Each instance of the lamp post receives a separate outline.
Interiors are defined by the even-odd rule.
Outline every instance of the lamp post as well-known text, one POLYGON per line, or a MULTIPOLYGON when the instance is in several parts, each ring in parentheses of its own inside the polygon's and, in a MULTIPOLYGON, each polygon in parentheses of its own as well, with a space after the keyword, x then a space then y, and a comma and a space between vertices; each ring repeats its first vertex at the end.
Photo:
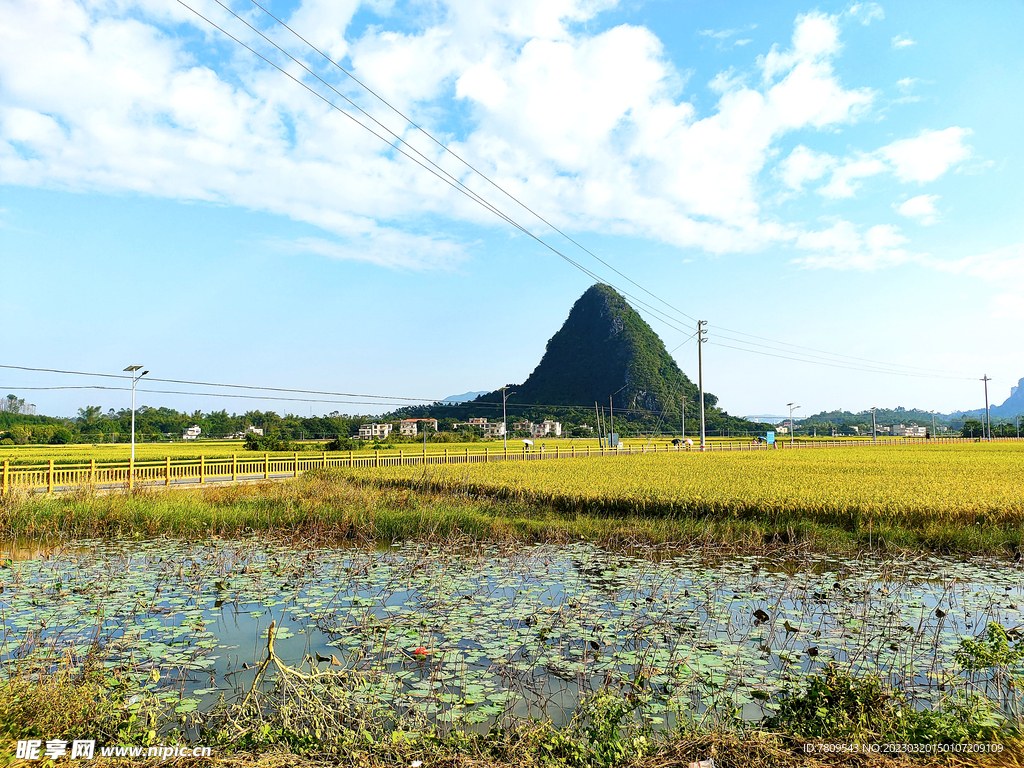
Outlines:
POLYGON ((134 483, 135 441, 135 390, 136 382, 148 373, 148 370, 136 375, 136 372, 144 367, 141 365, 130 365, 123 370, 126 372, 130 372, 132 376, 132 406, 131 429, 131 450, 130 467, 129 490, 133 489, 134 483))
POLYGON ((791 444, 791 448, 794 447, 794 442, 795 424, 793 420, 793 411, 801 407, 791 402, 787 404, 790 410, 790 426, 791 444))
POLYGON ((505 391, 509 388, 506 386, 502 387, 503 403, 503 428, 504 447, 507 453, 507 435, 508 431, 506 409, 506 405, 507 397, 515 394, 515 392, 508 393, 505 391))

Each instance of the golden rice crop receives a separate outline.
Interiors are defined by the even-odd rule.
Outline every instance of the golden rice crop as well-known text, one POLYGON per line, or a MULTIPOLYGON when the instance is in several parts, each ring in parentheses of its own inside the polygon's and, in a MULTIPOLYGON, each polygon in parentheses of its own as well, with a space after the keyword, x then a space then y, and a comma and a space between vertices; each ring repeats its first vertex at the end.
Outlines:
POLYGON ((351 470, 353 476, 547 504, 563 511, 756 518, 794 515, 855 529, 870 522, 906 525, 938 521, 972 525, 1018 526, 1024 519, 1024 443, 969 443, 948 445, 890 446, 704 454, 698 452, 537 461, 418 467, 394 467, 351 470))

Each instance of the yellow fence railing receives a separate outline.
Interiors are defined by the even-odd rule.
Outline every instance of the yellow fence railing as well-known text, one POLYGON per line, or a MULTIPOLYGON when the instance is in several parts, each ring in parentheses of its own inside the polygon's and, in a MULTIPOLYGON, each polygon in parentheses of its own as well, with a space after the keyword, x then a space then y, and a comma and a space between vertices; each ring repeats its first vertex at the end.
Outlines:
MULTIPOLYGON (((133 462, 96 462, 57 465, 51 458, 46 464, 14 465, 5 459, 0 470, 0 493, 5 494, 16 489, 51 493, 85 487, 104 489, 202 484, 208 483, 293 478, 315 469, 485 463, 495 461, 529 461, 676 452, 699 452, 699 446, 662 444, 622 446, 618 449, 571 444, 545 449, 464 448, 430 452, 399 450, 375 451, 371 454, 359 452, 340 452, 248 455, 210 458, 146 460, 133 462)), ((794 443, 793 448, 808 449, 866 446, 977 442, 969 438, 889 438, 873 441, 869 438, 861 440, 820 440, 794 443)), ((706 451, 713 452, 772 450, 775 446, 752 441, 708 443, 706 451)), ((777 448, 789 450, 791 444, 780 440, 777 448)), ((1015 438, 995 438, 996 441, 1015 441, 1015 438)))

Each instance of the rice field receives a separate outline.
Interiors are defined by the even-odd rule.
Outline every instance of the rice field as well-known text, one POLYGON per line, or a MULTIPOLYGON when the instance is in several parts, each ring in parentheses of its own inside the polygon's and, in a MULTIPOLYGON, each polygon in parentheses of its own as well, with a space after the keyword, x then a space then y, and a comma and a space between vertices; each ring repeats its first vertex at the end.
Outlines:
POLYGON ((549 505, 559 511, 594 514, 776 519, 792 516, 853 530, 869 526, 899 525, 923 528, 934 524, 1018 530, 1024 518, 1024 443, 960 443, 940 445, 866 447, 846 450, 748 452, 702 454, 698 452, 629 456, 606 461, 560 460, 541 462, 442 466, 363 469, 346 470, 346 475, 357 479, 549 505))

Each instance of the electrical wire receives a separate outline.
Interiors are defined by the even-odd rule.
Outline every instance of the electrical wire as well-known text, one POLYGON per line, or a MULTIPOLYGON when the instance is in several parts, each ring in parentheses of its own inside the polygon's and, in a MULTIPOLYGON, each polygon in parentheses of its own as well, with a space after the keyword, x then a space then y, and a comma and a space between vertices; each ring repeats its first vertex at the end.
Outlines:
POLYGON ((931 374, 921 374, 881 369, 872 369, 859 366, 844 365, 838 362, 829 362, 812 359, 799 358, 790 356, 737 347, 710 340, 707 342, 713 346, 726 348, 755 354, 836 368, 865 372, 921 378, 960 380, 974 380, 974 377, 967 377, 939 376, 931 374))
MULTIPOLYGON (((347 397, 370 398, 391 402, 396 401, 403 401, 431 403, 440 401, 438 399, 375 395, 358 393, 349 393, 260 386, 218 383, 184 380, 165 379, 149 376, 148 381, 199 386, 242 389, 304 394, 314 394, 338 397, 347 397)), ((0 364, 0 369, 5 369, 96 377, 126 379, 131 377, 118 374, 111 374, 44 368, 0 364)))
POLYGON ((398 152, 412 161, 458 192, 497 216, 511 226, 549 250, 597 282, 608 284, 657 317, 668 326, 681 331, 673 319, 574 260, 520 224, 442 169, 433 161, 423 155, 404 140, 367 113, 360 107, 314 72, 302 62, 283 49, 218 0, 215 2, 298 65, 359 111, 366 115, 399 143, 409 147, 426 161, 427 165, 387 139, 330 100, 190 6, 182 0, 176 0, 179 4, 275 69, 283 74, 398 152))
MULTIPOLYGON (((671 310, 695 322, 696 318, 666 301, 635 281, 593 252, 500 185, 479 169, 445 144, 357 77, 350 71, 333 59, 256 0, 249 1, 318 55, 340 71, 441 149, 554 231, 624 279, 671 310)), ((940 369, 935 369, 895 364, 796 345, 722 327, 723 330, 761 340, 840 358, 869 363, 877 367, 902 368, 940 373, 940 369)), ((232 11, 226 9, 280 50, 282 49, 232 11)), ((220 6, 227 8, 220 0, 215 0, 220 6)), ((732 339, 738 343, 748 343, 738 339, 732 339)))
POLYGON ((421 126, 351 73, 255 0, 249 1, 276 22, 338 69, 399 116, 416 130, 425 136, 442 150, 456 159, 507 197, 570 242, 621 277, 670 309, 695 322, 696 318, 675 307, 630 278, 600 257, 508 191, 503 187, 436 138, 421 126))
MULTIPOLYGON (((760 344, 730 337, 729 333, 736 334, 770 342, 775 345, 781 345, 809 351, 831 356, 823 359, 838 358, 869 363, 876 367, 901 368, 917 371, 934 372, 941 378, 960 378, 947 376, 951 372, 944 369, 930 368, 878 361, 866 358, 857 357, 774 340, 735 330, 714 326, 718 337, 725 338, 739 343, 762 347, 779 351, 790 351, 788 350, 779 350, 772 346, 760 344)), ((808 355, 798 352, 792 354, 802 354, 806 357, 815 358, 819 355, 808 355)), ((963 373, 963 377, 970 378, 967 373, 963 373)), ((957 371, 952 373, 962 373, 957 371)))
MULTIPOLYGON (((299 402, 349 405, 381 405, 385 404, 408 408, 438 406, 471 405, 475 408, 486 409, 500 409, 503 404, 499 402, 477 402, 473 401, 447 404, 440 400, 430 401, 423 399, 420 406, 384 400, 371 401, 337 400, 318 398, 291 398, 268 395, 264 396, 209 392, 194 392, 136 387, 136 392, 146 394, 163 394, 208 397, 217 397, 263 401, 299 402)), ((98 385, 58 386, 28 386, 4 385, 6 389, 22 391, 89 390, 130 392, 132 387, 118 387, 98 385)), ((515 409, 526 408, 556 408, 589 410, 591 406, 579 404, 526 403, 518 402, 513 404, 515 409)), ((640 408, 620 408, 619 412, 645 414, 654 412, 640 408)), ((304 390, 276 390, 285 391, 304 392, 304 390)), ((163 381, 157 378, 149 381, 163 381)))
MULTIPOLYGON (((439 179, 549 250, 594 280, 611 285, 667 325, 681 331, 673 319, 582 265, 527 229, 440 166, 382 123, 221 1, 215 0, 219 6, 369 119, 397 142, 407 147, 424 161, 426 165, 358 119, 181 0, 177 0, 181 5, 265 62, 287 76, 333 108, 439 179)), ((675 312, 691 320, 695 318, 662 299, 620 271, 542 216, 444 144, 406 115, 255 0, 250 0, 256 7, 343 73, 444 151, 557 233, 624 279, 675 312)), ((904 375, 901 371, 889 369, 937 370, 887 363, 781 342, 747 333, 723 328, 727 332, 831 356, 812 360, 818 355, 804 355, 800 358, 760 352, 742 347, 720 346, 746 352, 868 372, 904 375), (870 363, 872 367, 839 366, 831 357, 870 363)), ((724 336, 737 343, 781 351, 775 347, 724 336)), ((940 375, 933 378, 958 378, 945 375, 940 375)))

